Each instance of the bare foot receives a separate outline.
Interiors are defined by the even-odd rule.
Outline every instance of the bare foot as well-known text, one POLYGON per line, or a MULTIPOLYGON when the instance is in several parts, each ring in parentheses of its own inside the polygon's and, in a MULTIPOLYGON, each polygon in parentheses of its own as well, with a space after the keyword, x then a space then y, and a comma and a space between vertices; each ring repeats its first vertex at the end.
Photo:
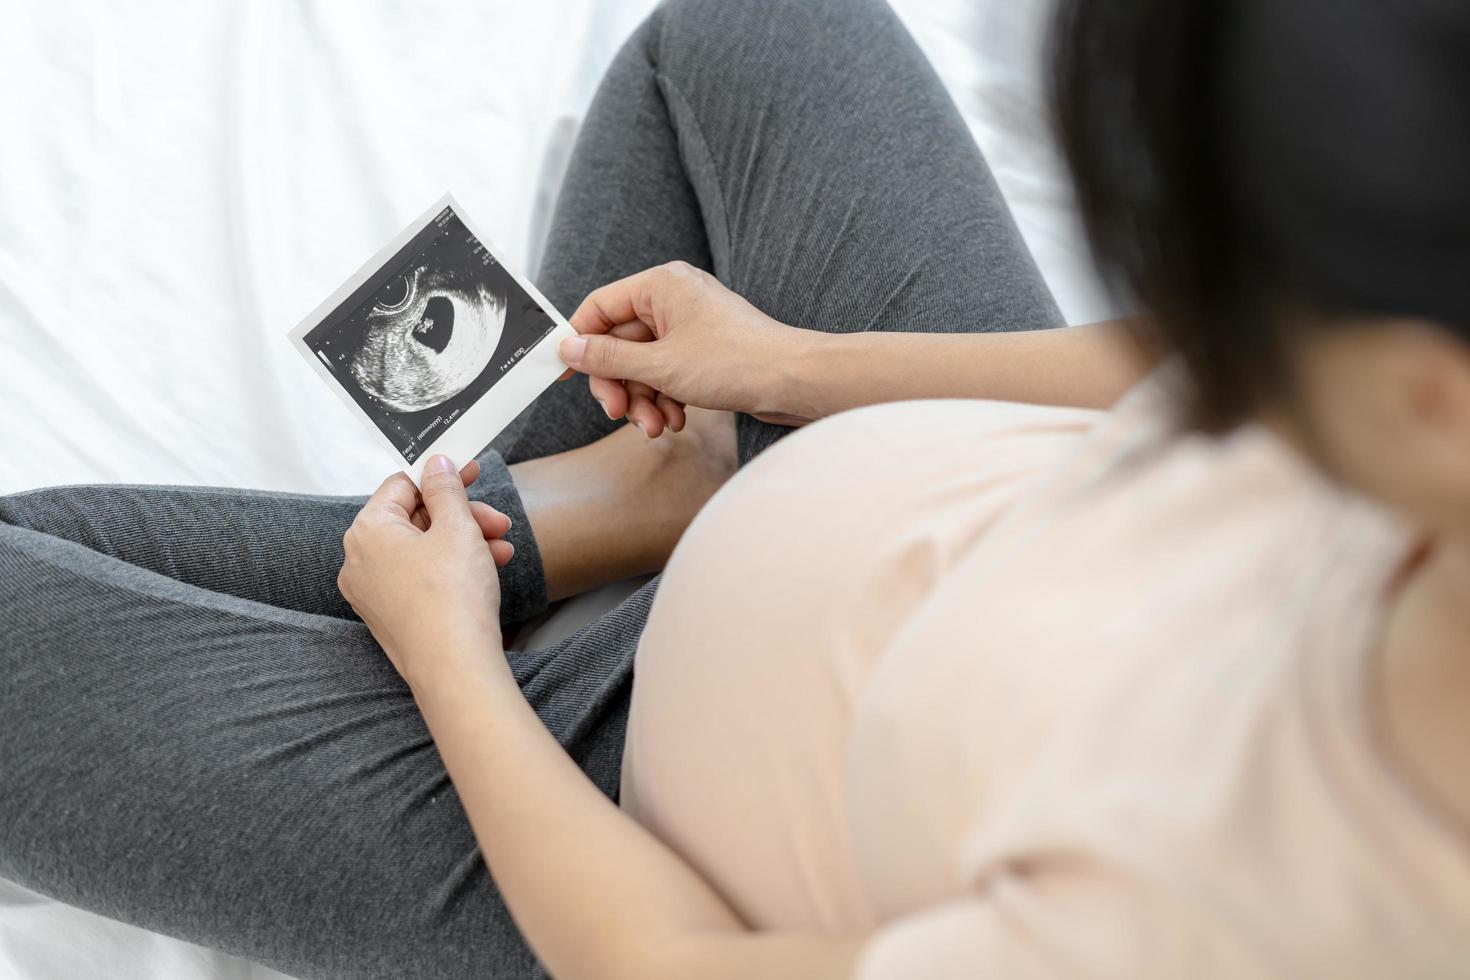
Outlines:
MULTIPOLYGON (((643 440, 666 454, 662 462, 662 473, 655 477, 664 490, 678 499, 667 501, 679 514, 687 514, 686 527, 696 513, 734 473, 738 467, 735 420, 733 413, 687 407, 685 428, 677 433, 667 432, 657 440, 643 440)), ((629 432, 637 432, 629 425, 629 432)))
POLYGON ((661 569, 695 515, 737 467, 734 419, 730 413, 689 409, 685 430, 650 440, 632 426, 625 426, 591 445, 542 459, 528 461, 510 467, 540 549, 548 590, 554 600, 607 583, 661 569))

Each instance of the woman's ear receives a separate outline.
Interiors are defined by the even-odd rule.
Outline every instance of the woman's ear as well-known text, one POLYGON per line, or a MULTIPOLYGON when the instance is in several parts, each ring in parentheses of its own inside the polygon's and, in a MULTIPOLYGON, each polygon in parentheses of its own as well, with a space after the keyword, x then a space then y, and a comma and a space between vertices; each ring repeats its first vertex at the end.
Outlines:
POLYGON ((1427 527, 1470 529, 1470 364, 1470 345, 1451 331, 1433 323, 1403 319, 1363 318, 1316 332, 1302 348, 1296 361, 1303 437, 1300 447, 1330 474, 1427 527))
POLYGON ((1470 447, 1470 345, 1449 331, 1430 324, 1415 324, 1395 330, 1395 358, 1399 364, 1408 406, 1418 421, 1459 445, 1470 447))
POLYGON ((1464 530, 1470 506, 1470 345, 1451 331, 1431 324, 1419 323, 1394 327, 1387 353, 1392 363, 1392 376, 1401 419, 1396 446, 1390 446, 1378 468, 1392 467, 1398 472, 1381 474, 1378 478, 1396 484, 1410 512, 1430 527, 1464 530))

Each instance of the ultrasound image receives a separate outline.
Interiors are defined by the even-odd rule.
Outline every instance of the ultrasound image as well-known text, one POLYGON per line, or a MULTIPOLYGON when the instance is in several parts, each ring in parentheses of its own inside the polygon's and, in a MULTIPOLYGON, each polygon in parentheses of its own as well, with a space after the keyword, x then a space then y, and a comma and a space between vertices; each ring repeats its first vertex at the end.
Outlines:
POLYGON ((410 464, 554 327, 552 320, 448 207, 303 339, 410 464))

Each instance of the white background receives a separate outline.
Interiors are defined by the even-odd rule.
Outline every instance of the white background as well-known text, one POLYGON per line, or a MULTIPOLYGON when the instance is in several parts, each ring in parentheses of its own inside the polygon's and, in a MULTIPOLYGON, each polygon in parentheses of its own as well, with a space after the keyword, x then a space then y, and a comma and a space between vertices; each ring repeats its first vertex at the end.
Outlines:
MULTIPOLYGON (((651 0, 557 0, 478 2, 86 2, 82 0, 0 0, 0 366, 0 492, 66 482, 170 482, 347 492, 372 487, 393 464, 292 352, 284 335, 371 254, 448 189, 515 264, 531 272, 574 127, 615 47, 652 6, 651 0)), ((897 4, 962 104, 1069 316, 1093 320, 1102 307, 1076 272, 1078 254, 1053 153, 1043 137, 1035 62, 1037 0, 902 0, 897 4)))

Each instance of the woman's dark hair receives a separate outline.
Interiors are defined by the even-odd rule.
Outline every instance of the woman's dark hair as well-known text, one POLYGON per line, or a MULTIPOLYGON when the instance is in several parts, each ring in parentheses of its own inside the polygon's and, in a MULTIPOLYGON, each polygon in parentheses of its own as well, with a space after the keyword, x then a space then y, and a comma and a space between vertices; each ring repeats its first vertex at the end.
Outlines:
POLYGON ((1053 109, 1091 246, 1104 277, 1148 308, 1152 343, 1181 354, 1196 385, 1195 423, 1206 430, 1223 431, 1291 394, 1288 340, 1303 311, 1316 321, 1343 315, 1420 317, 1443 323, 1470 340, 1470 0, 1060 0, 1051 51, 1053 109))

